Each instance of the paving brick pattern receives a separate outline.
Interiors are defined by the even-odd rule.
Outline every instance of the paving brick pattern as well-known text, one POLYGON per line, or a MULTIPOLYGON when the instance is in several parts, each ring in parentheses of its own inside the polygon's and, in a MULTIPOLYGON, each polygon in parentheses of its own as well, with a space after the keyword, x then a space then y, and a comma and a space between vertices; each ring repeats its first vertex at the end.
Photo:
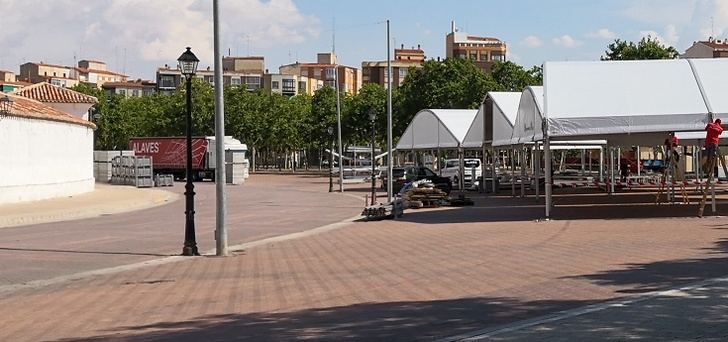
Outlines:
POLYGON ((334 231, 252 248, 229 258, 206 257, 36 289, 0 295, 0 314, 3 318, 0 341, 71 340, 104 341, 111 340, 178 341, 331 339, 340 340, 429 340, 498 325, 561 310, 728 274, 727 225, 722 218, 625 219, 621 220, 587 219, 538 222, 513 217, 509 220, 488 220, 495 209, 491 203, 471 208, 425 210, 409 213, 400 221, 358 222, 334 231))

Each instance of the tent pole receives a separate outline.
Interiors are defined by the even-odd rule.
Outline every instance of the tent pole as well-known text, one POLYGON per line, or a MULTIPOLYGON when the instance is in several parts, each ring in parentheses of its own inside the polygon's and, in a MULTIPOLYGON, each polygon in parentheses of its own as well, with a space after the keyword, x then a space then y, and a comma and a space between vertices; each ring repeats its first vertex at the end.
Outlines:
POLYGON ((540 168, 541 162, 540 149, 537 141, 534 147, 534 161, 533 163, 534 167, 535 189, 535 194, 537 201, 540 197, 540 174, 541 166, 540 168))
MULTIPOLYGON (((544 129, 544 146, 543 144, 544 151, 545 167, 544 171, 545 179, 545 212, 546 218, 550 218, 550 215, 552 203, 552 181, 553 181, 551 173, 552 165, 550 145, 548 134, 548 130, 544 129)), ((544 123, 545 128, 547 128, 547 124, 544 123)))
POLYGON ((591 176, 593 175, 592 170, 592 159, 593 151, 594 150, 590 149, 588 151, 588 163, 589 175, 591 176))
POLYGON ((516 197, 515 186, 515 150, 514 146, 511 146, 509 160, 511 168, 511 175, 510 180, 511 178, 512 197, 516 197))
POLYGON ((458 146, 459 171, 460 175, 458 184, 461 194, 464 190, 464 149, 460 146, 458 146))
POLYGON ((437 154, 436 158, 437 160, 437 165, 439 176, 443 176, 442 175, 441 151, 439 145, 436 152, 437 154))
POLYGON ((580 158, 581 166, 580 173, 582 177, 585 175, 585 149, 581 149, 580 154, 580 158))
POLYGON ((604 183, 604 147, 600 145, 599 150, 599 179, 600 183, 604 183))
POLYGON ((614 156, 615 152, 613 147, 609 147, 610 157, 609 174, 610 184, 609 189, 609 193, 610 195, 614 193, 614 166, 615 168, 614 161, 614 156))
POLYGON ((520 166, 521 170, 520 181, 520 197, 523 198, 525 197, 525 187, 526 173, 526 169, 525 165, 526 163, 526 159, 525 146, 521 146, 519 153, 520 155, 520 166))
POLYGON ((485 166, 487 159, 487 151, 485 143, 483 143, 481 147, 482 147, 482 151, 481 166, 480 164, 481 170, 481 176, 480 187, 479 187, 482 192, 485 192, 485 180, 486 176, 485 171, 485 166))
POLYGON ((496 184, 498 159, 497 157, 495 148, 491 147, 492 156, 491 175, 492 179, 491 183, 492 187, 492 194, 495 195, 497 190, 496 184))
POLYGON ((641 165, 642 167, 641 158, 641 153, 640 146, 638 145, 636 150, 637 156, 636 155, 637 167, 637 176, 640 177, 641 175, 641 165))

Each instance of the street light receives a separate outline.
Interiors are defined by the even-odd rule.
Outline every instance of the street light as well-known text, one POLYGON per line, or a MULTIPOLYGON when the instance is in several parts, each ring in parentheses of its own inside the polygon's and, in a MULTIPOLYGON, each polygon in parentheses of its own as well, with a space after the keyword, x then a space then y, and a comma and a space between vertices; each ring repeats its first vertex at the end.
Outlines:
POLYGON ((186 184, 185 188, 186 208, 185 213, 186 217, 185 226, 185 240, 182 255, 187 256, 195 256, 199 255, 198 249, 196 243, 194 221, 194 186, 192 180, 193 176, 192 171, 192 98, 191 94, 192 90, 192 79, 196 71, 199 60, 192 52, 190 47, 187 47, 185 52, 178 58, 179 68, 185 78, 186 88, 186 137, 187 141, 186 162, 186 184))
POLYGON ((371 201, 371 205, 374 205, 376 202, 376 195, 375 164, 375 129, 376 111, 372 108, 368 112, 369 119, 371 122, 371 129, 372 133, 371 142, 371 163, 372 167, 371 178, 371 193, 372 197, 371 201))
POLYGON ((11 113, 10 112, 12 108, 13 104, 13 100, 8 95, 4 95, 6 96, 0 98, 0 119, 2 119, 2 117, 6 116, 11 113))
POLYGON ((333 181, 332 177, 333 167, 333 150, 334 146, 333 141, 333 136, 334 128, 330 125, 327 129, 330 138, 331 144, 329 160, 329 192, 333 192, 333 181))

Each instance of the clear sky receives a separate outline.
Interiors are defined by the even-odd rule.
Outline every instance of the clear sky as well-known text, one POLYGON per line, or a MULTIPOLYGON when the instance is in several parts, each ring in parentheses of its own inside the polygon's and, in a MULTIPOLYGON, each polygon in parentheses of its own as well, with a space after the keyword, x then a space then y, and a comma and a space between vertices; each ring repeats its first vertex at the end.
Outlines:
MULTIPOLYGON (((222 11, 222 45, 234 55, 264 55, 267 68, 274 72, 282 63, 314 61, 316 52, 331 51, 333 27, 336 27, 336 49, 340 63, 360 67, 362 60, 386 60, 385 19, 390 18, 393 45, 415 46, 420 43, 428 57, 444 56, 445 37, 453 19, 459 29, 472 35, 496 37, 508 43, 508 59, 526 66, 536 65, 548 60, 598 60, 609 42, 617 38, 635 41, 646 35, 652 35, 682 52, 696 40, 702 40, 713 34, 720 38, 728 37, 728 0, 525 0, 513 1, 471 0, 366 0, 220 0, 222 11)), ((1 19, 0 42, 0 69, 18 72, 19 64, 30 61, 72 65, 75 59, 99 59, 107 61, 110 69, 125 72, 135 78, 153 79, 156 67, 174 63, 186 46, 191 46, 202 60, 201 67, 212 64, 212 0, 0 0, 1 19)))

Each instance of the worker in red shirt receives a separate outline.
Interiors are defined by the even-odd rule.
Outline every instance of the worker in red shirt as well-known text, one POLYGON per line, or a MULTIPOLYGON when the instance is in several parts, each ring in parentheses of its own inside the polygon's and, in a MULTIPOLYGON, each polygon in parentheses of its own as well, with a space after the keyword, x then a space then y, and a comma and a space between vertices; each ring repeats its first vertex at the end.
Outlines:
POLYGON ((720 136, 724 130, 721 123, 721 119, 715 119, 715 121, 706 125, 705 129, 707 133, 706 134, 705 144, 706 154, 708 158, 713 158, 717 156, 719 141, 720 136))

